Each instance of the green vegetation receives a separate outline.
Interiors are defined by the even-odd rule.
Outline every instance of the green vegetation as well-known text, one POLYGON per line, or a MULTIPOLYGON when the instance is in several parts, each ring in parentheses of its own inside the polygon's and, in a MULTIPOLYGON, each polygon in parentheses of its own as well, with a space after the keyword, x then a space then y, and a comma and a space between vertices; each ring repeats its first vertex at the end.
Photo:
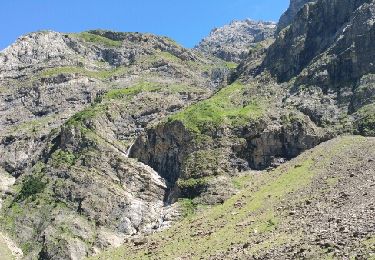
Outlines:
POLYGON ((159 90, 162 88, 161 85, 153 83, 143 82, 134 86, 122 89, 117 89, 111 90, 104 95, 103 99, 122 99, 135 96, 136 95, 143 92, 154 92, 159 90))
POLYGON ((178 202, 181 209, 182 216, 185 218, 187 218, 192 216, 195 214, 197 207, 197 206, 193 201, 192 199, 185 198, 183 199, 179 199, 178 202))
POLYGON ((23 201, 28 198, 31 197, 31 201, 36 199, 36 195, 43 192, 47 184, 43 179, 41 175, 33 175, 31 176, 27 176, 24 180, 22 184, 22 187, 16 199, 16 201, 23 201))
POLYGON ((206 150, 199 150, 190 154, 186 159, 183 164, 183 175, 187 178, 200 178, 214 175, 218 175, 220 172, 220 164, 225 161, 225 157, 220 149, 208 149, 206 150), (184 169, 188 169, 188 171, 184 171, 184 169))
POLYGON ((242 189, 246 188, 246 187, 250 182, 253 178, 254 174, 243 174, 239 176, 232 179, 233 186, 237 189, 242 189))
POLYGON ((72 152, 68 151, 64 151, 59 149, 52 154, 52 164, 54 167, 69 166, 67 167, 74 165, 75 161, 76 161, 76 157, 72 152))
POLYGON ((81 32, 83 33, 73 34, 72 35, 73 37, 77 37, 87 42, 99 44, 103 45, 107 47, 114 47, 114 48, 123 46, 122 45, 122 41, 116 41, 99 35, 87 32, 81 32))
POLYGON ((183 197, 190 198, 192 199, 198 195, 207 187, 208 183, 208 179, 206 178, 191 178, 189 179, 180 179, 177 181, 177 185, 179 188, 181 192, 181 196, 183 197))
POLYGON ((360 134, 361 134, 365 136, 375 136, 375 104, 371 104, 365 106, 359 110, 356 114, 358 118, 355 123, 360 134))
POLYGON ((234 62, 226 62, 225 64, 228 69, 236 69, 238 66, 238 64, 234 62))
POLYGON ((244 92, 252 87, 249 86, 245 86, 239 83, 235 83, 221 90, 212 97, 206 100, 199 102, 176 114, 169 118, 170 121, 181 121, 187 128, 196 133, 203 133, 213 131, 222 125, 235 126, 245 125, 251 121, 262 116, 264 111, 263 106, 258 100, 244 96, 244 92))

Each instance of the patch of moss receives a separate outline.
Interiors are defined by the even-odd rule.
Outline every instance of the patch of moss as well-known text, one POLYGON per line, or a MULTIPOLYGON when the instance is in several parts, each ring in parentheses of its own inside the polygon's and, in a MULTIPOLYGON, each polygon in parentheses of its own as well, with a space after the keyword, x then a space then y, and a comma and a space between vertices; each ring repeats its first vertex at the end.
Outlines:
POLYGON ((197 103, 189 107, 183 111, 170 117, 169 120, 174 121, 174 120, 181 121, 187 128, 196 133, 203 133, 213 131, 219 127, 224 125, 231 126, 236 126, 245 125, 251 121, 262 116, 264 111, 263 106, 257 99, 250 99, 243 94, 251 86, 245 86, 239 83, 235 83, 221 90, 209 99, 197 103))
POLYGON ((73 37, 77 37, 87 42, 99 44, 103 45, 103 46, 115 48, 123 46, 122 45, 122 41, 116 41, 99 35, 87 32, 81 32, 83 33, 72 34, 73 37))

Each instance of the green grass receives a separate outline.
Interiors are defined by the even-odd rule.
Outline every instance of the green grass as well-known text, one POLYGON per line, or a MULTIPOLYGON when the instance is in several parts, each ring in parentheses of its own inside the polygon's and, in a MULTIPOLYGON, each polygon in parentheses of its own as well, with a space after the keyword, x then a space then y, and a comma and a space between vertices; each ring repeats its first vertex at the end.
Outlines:
POLYGON ((192 199, 183 198, 178 200, 179 206, 181 209, 182 216, 185 218, 191 217, 195 214, 197 207, 197 206, 193 201, 192 199))
POLYGON ((122 45, 122 41, 118 41, 112 40, 108 38, 95 34, 87 32, 81 32, 83 33, 73 34, 71 35, 74 37, 76 37, 81 39, 87 42, 99 44, 103 45, 103 46, 115 48, 123 46, 122 45))
POLYGON ((226 62, 225 65, 228 69, 236 69, 238 66, 238 64, 234 62, 226 62))
POLYGON ((161 85, 153 83, 144 82, 134 85, 134 86, 122 89, 116 89, 108 91, 104 96, 103 99, 122 99, 130 97, 132 97, 143 92, 154 92, 159 90, 162 88, 161 85))
POLYGON ((239 83, 235 83, 221 90, 209 99, 197 103, 174 115, 169 118, 170 121, 180 121, 189 129, 197 133, 202 133, 213 130, 222 125, 235 126, 245 125, 251 121, 262 116, 264 111, 263 106, 259 100, 244 97, 244 92, 251 86, 245 86, 239 83))

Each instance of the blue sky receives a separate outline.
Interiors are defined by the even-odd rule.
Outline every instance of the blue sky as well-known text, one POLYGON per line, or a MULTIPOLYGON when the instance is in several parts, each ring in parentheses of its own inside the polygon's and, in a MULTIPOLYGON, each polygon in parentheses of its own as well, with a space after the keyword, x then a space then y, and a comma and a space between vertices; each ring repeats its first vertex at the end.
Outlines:
POLYGON ((29 32, 48 29, 63 32, 78 32, 91 29, 109 29, 118 31, 147 32, 168 36, 187 47, 192 47, 212 29, 226 24, 232 20, 249 18, 257 20, 271 20, 276 21, 289 4, 289 0, 155 0, 45 0, 3 0, 0 4, 1 13, 0 20, 0 49, 4 48, 16 40, 19 36, 29 32))

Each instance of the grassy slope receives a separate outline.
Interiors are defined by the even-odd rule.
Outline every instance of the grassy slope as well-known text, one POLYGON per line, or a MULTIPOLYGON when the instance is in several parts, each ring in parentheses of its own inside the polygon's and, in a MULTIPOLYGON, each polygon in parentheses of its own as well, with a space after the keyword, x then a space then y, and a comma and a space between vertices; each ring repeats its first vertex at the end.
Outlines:
MULTIPOLYGON (((237 246, 244 248, 247 243, 251 245, 247 251, 247 258, 265 250, 287 244, 300 239, 302 234, 297 229, 287 233, 278 231, 278 225, 289 223, 275 210, 287 199, 300 200, 299 191, 307 189, 314 179, 325 178, 327 168, 333 158, 344 156, 350 151, 368 149, 375 144, 375 140, 361 137, 342 137, 321 145, 310 151, 304 153, 295 159, 268 174, 256 174, 248 177, 246 187, 242 192, 228 200, 222 205, 217 206, 202 213, 187 218, 168 230, 151 236, 146 244, 139 246, 128 244, 120 248, 109 251, 92 259, 176 259, 180 257, 184 259, 206 259, 214 256, 219 257, 237 246), (259 237, 264 239, 254 243, 259 237)), ((327 254, 325 258, 329 259, 331 256, 327 254)), ((324 256, 327 252, 320 252, 324 256)), ((359 162, 362 158, 357 158, 359 162)))
POLYGON ((249 85, 244 85, 236 82, 229 86, 222 89, 209 99, 199 102, 189 107, 183 111, 171 117, 170 120, 175 120, 183 122, 186 127, 191 130, 198 133, 204 132, 206 129, 215 128, 221 125, 230 125, 237 126, 246 124, 249 120, 259 118, 264 112, 263 104, 255 98, 250 98, 244 95, 244 92, 251 90, 253 86, 249 85))

